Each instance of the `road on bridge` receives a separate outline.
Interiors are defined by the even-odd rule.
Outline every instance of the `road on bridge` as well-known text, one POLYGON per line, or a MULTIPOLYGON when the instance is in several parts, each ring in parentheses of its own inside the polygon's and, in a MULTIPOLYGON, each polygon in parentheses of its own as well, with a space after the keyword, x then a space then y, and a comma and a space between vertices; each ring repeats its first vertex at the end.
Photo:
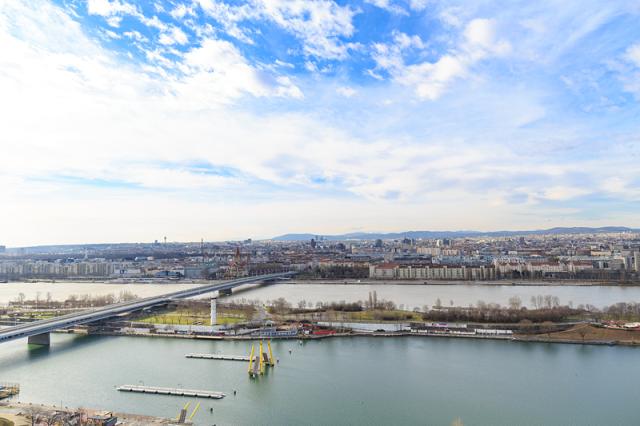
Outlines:
POLYGON ((228 290, 241 285, 263 281, 270 281, 293 276, 295 272, 278 273, 246 277, 220 283, 203 285, 198 287, 132 301, 114 304, 99 308, 65 315, 49 319, 37 321, 0 330, 0 343, 2 343, 16 339, 46 334, 52 331, 89 323, 113 317, 119 315, 166 303, 176 299, 182 299, 196 296, 216 291, 228 290))

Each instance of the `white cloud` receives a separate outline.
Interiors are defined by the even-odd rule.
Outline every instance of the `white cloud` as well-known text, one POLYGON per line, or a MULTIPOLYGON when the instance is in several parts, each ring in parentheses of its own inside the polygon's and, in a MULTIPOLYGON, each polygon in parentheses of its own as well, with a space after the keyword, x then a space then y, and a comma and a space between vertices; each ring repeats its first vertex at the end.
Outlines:
POLYGON ((636 43, 628 47, 619 59, 610 61, 609 67, 617 76, 625 91, 634 95, 640 99, 640 43, 636 43))
POLYGON ((154 28, 160 31, 166 31, 170 28, 167 24, 163 22, 156 16, 149 18, 141 14, 137 15, 138 19, 144 24, 149 27, 154 28))
POLYGON ((89 14, 98 15, 105 17, 108 17, 120 14, 126 14, 133 15, 138 13, 138 12, 135 6, 126 2, 118 0, 88 0, 87 5, 87 10, 89 14))
POLYGON ((310 55, 330 59, 341 59, 346 57, 350 48, 355 48, 354 44, 341 42, 340 37, 350 37, 354 30, 352 20, 356 12, 348 6, 341 6, 330 0, 319 0, 315 1, 303 0, 258 0, 262 7, 262 13, 288 31, 294 34, 303 41, 305 52, 310 55))
POLYGON ((122 33, 124 36, 137 41, 142 42, 148 41, 148 39, 139 32, 134 30, 130 31, 127 31, 122 33))
POLYGON ((365 0, 366 3, 369 3, 379 8, 386 10, 391 13, 401 15, 408 15, 407 11, 402 7, 391 0, 365 0))
POLYGON ((201 46, 192 49, 184 55, 184 60, 180 66, 186 77, 174 83, 173 87, 178 95, 190 104, 214 105, 218 103, 225 103, 240 96, 244 93, 249 93, 255 96, 285 96, 297 98, 302 98, 302 93, 288 77, 275 77, 268 73, 250 65, 237 49, 228 41, 212 39, 202 41, 201 46))
POLYGON ((341 95, 345 97, 350 98, 356 95, 357 91, 351 87, 341 86, 336 89, 336 92, 341 95))
POLYGON ((187 15, 194 15, 194 12, 193 7, 189 7, 184 4, 180 4, 175 7, 175 8, 171 10, 170 14, 173 18, 178 19, 184 18, 187 15))
POLYGON ((509 52, 510 46, 508 42, 496 39, 495 30, 495 23, 487 19, 474 19, 468 23, 464 29, 462 39, 456 48, 444 54, 435 62, 427 61, 406 65, 403 56, 403 51, 411 47, 423 48, 422 40, 399 33, 395 34, 393 44, 389 45, 380 43, 375 45, 373 57, 377 64, 378 68, 387 70, 397 82, 414 88, 416 93, 420 98, 430 100, 438 99, 455 79, 467 77, 471 67, 479 61, 489 57, 503 55, 509 52))
MULTIPOLYGON (((96 15, 103 16, 108 24, 115 29, 119 27, 124 15, 129 15, 134 17, 148 27, 153 28, 159 31, 158 42, 162 45, 166 46, 179 45, 184 45, 189 42, 189 38, 181 28, 165 23, 156 16, 148 17, 141 12, 133 5, 122 0, 90 0, 87 4, 87 12, 91 15, 96 15)), ((183 17, 187 14, 193 13, 192 8, 188 8, 183 5, 179 5, 170 13, 175 17, 183 17)), ((146 52, 147 57, 154 57, 168 66, 167 61, 163 59, 158 51, 154 52, 146 52)), ((138 41, 143 41, 142 37, 138 36, 140 33, 136 31, 128 31, 128 37, 134 38, 138 41)), ((160 5, 156 4, 156 11, 161 12, 165 12, 160 5)))
POLYGON ((118 28, 120 25, 121 20, 122 22, 122 17, 120 16, 112 16, 108 18, 106 18, 108 25, 114 28, 118 28))
POLYGON ((402 50, 411 48, 422 49, 426 47, 422 40, 418 35, 414 35, 410 36, 405 33, 398 31, 394 30, 392 34, 395 44, 402 50))
POLYGON ((626 51, 624 56, 626 60, 627 60, 633 64, 637 67, 640 68, 640 42, 629 47, 626 51))
POLYGON ((542 192, 542 197, 551 200, 555 201, 566 200, 589 194, 592 191, 583 187, 556 186, 555 186, 547 189, 542 192))
POLYGON ((343 59, 347 57, 349 50, 358 49, 359 45, 342 40, 352 36, 354 31, 352 20, 357 11, 348 6, 340 6, 333 0, 254 0, 249 4, 231 6, 219 0, 198 0, 199 4, 205 12, 223 25, 227 33, 242 41, 250 42, 251 38, 247 30, 240 27, 239 23, 246 20, 268 19, 292 34, 302 42, 304 53, 308 55, 328 59, 343 59))
POLYGON ((427 5, 429 4, 430 0, 410 0, 409 3, 411 9, 417 11, 421 11, 425 9, 426 9, 427 5))
POLYGON ((120 35, 114 32, 109 30, 105 30, 104 33, 110 38, 114 39, 118 39, 122 38, 120 35))
POLYGON ((373 46, 373 58, 376 62, 378 68, 393 72, 401 70, 404 66, 404 61, 403 56, 406 50, 415 49, 422 50, 425 46, 420 37, 416 35, 410 36, 404 33, 395 30, 392 34, 393 43, 386 44, 384 43, 375 43, 373 46))
POLYGON ((253 44, 249 31, 242 29, 238 24, 244 20, 251 19, 257 19, 259 15, 257 8, 247 4, 232 6, 217 0, 197 0, 197 2, 207 15, 219 22, 223 27, 226 33, 235 38, 245 43, 253 44))
POLYGON ((172 45, 177 44, 182 45, 187 44, 189 40, 187 36, 180 28, 176 27, 171 27, 168 31, 161 34, 159 40, 160 43, 164 45, 172 45))

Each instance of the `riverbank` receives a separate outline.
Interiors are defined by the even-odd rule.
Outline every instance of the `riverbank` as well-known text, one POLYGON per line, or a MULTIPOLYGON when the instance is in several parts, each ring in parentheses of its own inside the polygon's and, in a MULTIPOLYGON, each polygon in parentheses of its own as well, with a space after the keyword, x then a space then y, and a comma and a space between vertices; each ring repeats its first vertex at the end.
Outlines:
POLYGON ((490 340, 497 340, 517 342, 571 344, 605 346, 640 346, 640 331, 618 330, 592 326, 588 324, 581 324, 567 330, 551 333, 534 334, 488 335, 453 332, 428 332, 412 331, 390 332, 338 332, 320 335, 276 336, 271 337, 246 335, 242 336, 218 335, 185 334, 147 333, 106 332, 91 333, 91 335, 120 336, 156 338, 172 338, 194 340, 225 341, 254 341, 267 339, 272 340, 298 340, 302 342, 340 338, 365 337, 388 338, 416 337, 431 338, 444 338, 490 340), (585 332, 580 331, 585 327, 585 332))
MULTIPOLYGON (((4 419, 13 422, 14 426, 30 426, 39 418, 39 422, 34 424, 61 424, 59 423, 48 423, 57 419, 76 417, 79 418, 88 418, 93 416, 104 417, 117 417, 118 425, 129 426, 166 425, 175 424, 175 420, 159 417, 126 413, 108 412, 102 410, 79 408, 81 407, 73 408, 21 402, 11 400, 0 403, 0 419, 4 419)), ((59 420, 58 421, 65 422, 65 420, 59 420)))
POLYGON ((395 280, 373 279, 341 279, 336 280, 314 279, 305 280, 301 279, 292 279, 281 284, 293 284, 342 285, 393 285, 422 286, 426 285, 433 286, 448 286, 467 285, 490 286, 539 286, 543 287, 564 286, 583 286, 587 287, 594 286, 629 286, 631 287, 640 286, 640 282, 599 281, 601 280, 587 281, 578 279, 572 280, 514 280, 510 279, 479 281, 451 280, 395 280))

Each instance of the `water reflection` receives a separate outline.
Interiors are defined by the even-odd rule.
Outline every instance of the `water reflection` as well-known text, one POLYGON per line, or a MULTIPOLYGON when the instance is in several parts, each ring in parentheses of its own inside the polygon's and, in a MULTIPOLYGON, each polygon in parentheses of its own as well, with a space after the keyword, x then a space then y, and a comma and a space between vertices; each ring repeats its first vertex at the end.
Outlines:
POLYGON ((15 341, 8 344, 4 344, 4 348, 0 345, 0 349, 5 349, 4 353, 0 352, 0 360, 3 368, 6 366, 16 368, 49 358, 63 356, 71 352, 81 350, 89 346, 100 344, 100 338, 96 336, 72 335, 51 335, 51 346, 41 345, 34 345, 28 344, 26 339, 15 341))

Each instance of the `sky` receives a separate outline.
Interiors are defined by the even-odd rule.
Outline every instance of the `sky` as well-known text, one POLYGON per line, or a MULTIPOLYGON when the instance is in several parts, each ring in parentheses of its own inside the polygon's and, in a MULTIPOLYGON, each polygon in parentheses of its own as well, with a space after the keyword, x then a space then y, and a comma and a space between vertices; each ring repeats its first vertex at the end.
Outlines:
POLYGON ((358 231, 541 229, 556 226, 640 226, 640 2, 577 0, 540 1, 336 0, 87 0, 23 0, 0 2, 0 243, 9 246, 95 242, 184 241, 266 238, 289 232, 328 234, 358 231))

